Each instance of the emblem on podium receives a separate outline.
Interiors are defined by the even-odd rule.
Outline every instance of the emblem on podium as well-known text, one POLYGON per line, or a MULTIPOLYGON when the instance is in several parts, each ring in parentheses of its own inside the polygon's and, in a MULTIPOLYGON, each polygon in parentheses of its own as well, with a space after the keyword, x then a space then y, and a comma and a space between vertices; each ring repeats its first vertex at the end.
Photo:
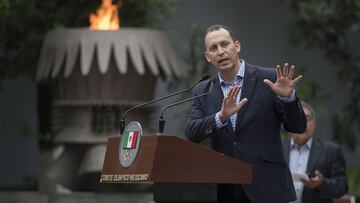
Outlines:
POLYGON ((125 129, 125 130, 121 137, 121 141, 119 147, 119 160, 121 165, 125 168, 129 167, 135 160, 140 147, 142 133, 142 128, 139 122, 135 121, 133 121, 129 123, 129 124, 125 129))

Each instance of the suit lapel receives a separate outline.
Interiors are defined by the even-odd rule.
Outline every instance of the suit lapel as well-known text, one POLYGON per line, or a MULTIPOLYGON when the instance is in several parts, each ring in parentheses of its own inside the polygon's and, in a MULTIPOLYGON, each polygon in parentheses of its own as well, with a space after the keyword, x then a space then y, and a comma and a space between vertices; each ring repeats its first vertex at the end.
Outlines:
MULTIPOLYGON (((248 100, 247 104, 246 104, 238 111, 237 115, 237 119, 236 124, 235 131, 239 131, 239 127, 242 122, 241 122, 248 108, 250 102, 253 95, 256 84, 258 78, 256 74, 256 69, 246 63, 245 64, 245 70, 244 79, 241 92, 241 95, 240 102, 243 98, 247 98, 248 100)), ((237 135, 240 134, 235 132, 235 135, 237 135)))
POLYGON ((214 89, 210 95, 211 95, 211 105, 214 112, 217 111, 219 111, 221 108, 222 102, 224 97, 221 89, 219 79, 217 75, 213 76, 217 78, 214 79, 214 89))
POLYGON ((321 143, 320 143, 318 139, 314 138, 313 139, 312 145, 311 147, 308 162, 306 172, 309 174, 314 173, 315 169, 316 163, 319 157, 323 151, 323 147, 321 143))

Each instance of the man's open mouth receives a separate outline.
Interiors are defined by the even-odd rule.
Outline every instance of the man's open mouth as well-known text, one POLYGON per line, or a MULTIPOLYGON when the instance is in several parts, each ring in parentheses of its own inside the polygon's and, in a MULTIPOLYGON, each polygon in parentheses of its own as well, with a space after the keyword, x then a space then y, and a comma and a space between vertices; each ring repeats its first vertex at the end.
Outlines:
POLYGON ((225 59, 221 59, 217 62, 220 64, 224 62, 227 62, 231 60, 227 58, 223 58, 225 59))

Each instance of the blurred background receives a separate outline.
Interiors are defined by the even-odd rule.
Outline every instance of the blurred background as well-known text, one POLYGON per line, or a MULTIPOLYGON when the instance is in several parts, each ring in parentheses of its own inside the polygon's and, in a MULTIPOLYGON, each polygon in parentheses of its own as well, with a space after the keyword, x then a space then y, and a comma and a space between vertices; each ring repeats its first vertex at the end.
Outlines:
MULTIPOLYGON (((334 141, 341 146, 345 154, 351 195, 360 196, 360 82, 360 2, 356 0, 305 0, 301 1, 291 0, 246 1, 232 0, 217 1, 213 0, 109 0, 0 0, 0 159, 2 163, 0 169, 0 202, 13 200, 19 201, 32 199, 36 202, 67 202, 67 198, 98 199, 90 201, 98 202, 119 199, 125 202, 151 202, 151 186, 124 185, 113 187, 98 184, 107 137, 118 136, 120 115, 131 106, 190 86, 205 73, 213 74, 216 70, 203 59, 203 35, 207 27, 213 24, 222 24, 232 28, 241 45, 240 55, 246 62, 269 68, 286 62, 296 65, 298 74, 303 74, 304 79, 296 90, 301 98, 314 106, 317 114, 317 127, 316 136, 334 141), (119 26, 103 28, 99 19, 101 15, 112 18, 119 26), (113 31, 98 31, 106 28, 113 31)), ((128 115, 127 121, 136 119, 142 121, 146 134, 156 134, 159 114, 164 105, 188 97, 190 93, 151 106, 142 108, 128 115)), ((165 133, 184 138, 184 129, 191 102, 170 109, 163 115, 166 120, 165 133)))

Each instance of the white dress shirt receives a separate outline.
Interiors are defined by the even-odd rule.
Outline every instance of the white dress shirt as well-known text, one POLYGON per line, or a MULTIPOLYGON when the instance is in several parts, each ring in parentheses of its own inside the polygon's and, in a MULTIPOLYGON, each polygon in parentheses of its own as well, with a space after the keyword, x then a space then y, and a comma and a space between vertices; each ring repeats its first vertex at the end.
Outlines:
MULTIPOLYGON (((290 144, 289 166, 292 173, 301 173, 306 174, 307 166, 308 161, 311 147, 311 144, 313 139, 311 137, 304 145, 300 146, 295 143, 294 143, 293 139, 291 139, 290 144)), ((294 181, 294 185, 296 193, 297 199, 296 201, 292 201, 291 203, 300 203, 303 201, 301 200, 304 186, 302 182, 300 181, 294 181)))

